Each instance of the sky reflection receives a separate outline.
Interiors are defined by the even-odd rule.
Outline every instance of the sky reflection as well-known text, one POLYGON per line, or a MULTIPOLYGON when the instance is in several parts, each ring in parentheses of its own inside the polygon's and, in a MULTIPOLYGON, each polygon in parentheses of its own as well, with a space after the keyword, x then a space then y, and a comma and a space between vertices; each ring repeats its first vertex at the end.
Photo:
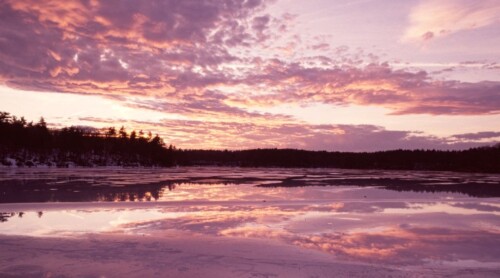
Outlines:
POLYGON ((5 169, 0 169, 0 203, 72 202, 134 202, 157 201, 186 201, 263 200, 270 201, 294 199, 299 200, 361 197, 365 198, 420 198, 426 195, 437 194, 444 198, 469 196, 478 197, 500 197, 500 175, 488 174, 473 174, 438 172, 384 171, 370 171, 327 169, 278 169, 224 168, 216 169, 208 167, 157 169, 5 169), (363 195, 358 195, 360 187, 364 188, 363 195), (325 187, 311 190, 311 187, 325 187), (385 190, 396 191, 391 193, 385 190))
MULTIPOLYGON (((349 184, 325 185, 337 179, 345 183, 364 181, 373 182, 378 173, 369 171, 325 170, 248 169, 248 175, 241 169, 216 171, 210 168, 196 170, 191 176, 185 169, 172 169, 166 172, 146 170, 131 170, 132 175, 119 169, 106 172, 97 171, 95 176, 77 168, 74 172, 56 170, 52 178, 42 171, 36 173, 25 170, 0 176, 3 193, 0 206, 0 235, 65 238, 78 238, 89 235, 123 235, 135 237, 166 238, 177 237, 205 239, 209 241, 232 240, 249 243, 262 240, 308 252, 317 252, 336 260, 410 267, 421 265, 445 264, 456 265, 465 262, 500 270, 498 249, 491 246, 500 246, 500 199, 495 197, 479 198, 456 192, 421 192, 389 190, 375 184, 355 186, 349 184), (316 186, 255 186, 265 184, 285 183, 290 180, 314 182, 316 186), (143 177, 136 177, 142 171, 143 177)), ((452 173, 427 173, 381 172, 382 182, 392 177, 392 184, 402 181, 434 182, 452 180, 463 185, 466 177, 452 173)), ((470 175, 469 182, 494 185, 498 176, 470 175)))
POLYGON ((0 234, 59 237, 72 237, 84 234, 120 234, 158 236, 181 235, 227 237, 239 239, 266 239, 297 247, 324 252, 339 259, 398 265, 415 265, 438 261, 456 262, 462 260, 474 260, 495 265, 500 254, 496 248, 491 247, 500 245, 500 212, 497 198, 477 204, 471 199, 458 202, 436 200, 427 202, 377 201, 348 200, 343 202, 332 202, 318 205, 312 201, 308 203, 278 203, 274 204, 238 202, 203 204, 188 203, 172 206, 163 205, 139 208, 81 208, 69 206, 65 209, 51 208, 51 204, 46 204, 46 210, 41 214, 37 211, 3 213, 7 218, 0 226, 0 234))
POLYGON ((493 246, 498 246, 500 233, 496 232, 447 229, 431 227, 418 228, 395 226, 373 231, 346 233, 299 234, 291 233, 285 230, 279 230, 262 227, 240 227, 223 231, 222 235, 228 236, 262 238, 276 238, 304 248, 315 249, 330 253, 342 259, 352 259, 370 262, 382 262, 388 264, 404 265, 409 264, 420 264, 425 260, 448 261, 466 260, 470 259, 489 262, 497 262, 500 252, 497 248, 489 248, 493 246))

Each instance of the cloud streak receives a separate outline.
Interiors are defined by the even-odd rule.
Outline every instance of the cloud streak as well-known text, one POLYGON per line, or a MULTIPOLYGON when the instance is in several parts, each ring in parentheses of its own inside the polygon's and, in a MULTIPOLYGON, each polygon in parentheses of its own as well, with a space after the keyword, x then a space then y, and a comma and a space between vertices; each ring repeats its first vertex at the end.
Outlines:
MULTIPOLYGON (((479 138, 439 137, 432 136, 412 131, 388 130, 380 126, 368 125, 313 125, 291 121, 277 123, 262 121, 260 123, 227 121, 223 122, 198 120, 164 120, 160 122, 132 121, 118 120, 122 123, 126 122, 129 127, 136 129, 152 130, 158 132, 168 142, 184 148, 198 149, 200 145, 205 148, 224 149, 273 148, 296 148, 314 150, 357 151, 378 151, 392 149, 461 149, 486 145, 479 138)), ((117 120, 84 117, 79 119, 85 123, 108 125, 117 120)))
MULTIPOLYGON (((307 125, 287 115, 258 113, 268 107, 280 104, 314 105, 318 104, 339 105, 375 106, 387 108, 392 115, 424 114, 435 115, 483 115, 500 114, 500 81, 469 82, 437 79, 429 72, 407 68, 396 68, 363 49, 352 49, 347 46, 335 47, 326 36, 307 39, 292 31, 296 16, 288 13, 271 13, 269 7, 274 1, 248 0, 210 0, 188 1, 165 0, 129 1, 65 1, 5 0, 0 3, 0 83, 15 89, 104 96, 131 108, 144 108, 189 119, 184 122, 174 121, 159 124, 163 134, 183 134, 174 136, 181 146, 203 145, 207 140, 212 146, 236 148, 280 146, 316 149, 377 150, 388 148, 454 148, 467 138, 455 137, 454 142, 403 131, 390 131, 378 126, 307 125), (359 139, 367 137, 373 142, 373 146, 359 139), (224 132, 231 135, 227 140, 222 136, 224 132)), ((426 36, 430 39, 468 29, 491 25, 497 21, 498 6, 491 0, 471 5, 464 1, 448 2, 423 1, 411 13, 412 23, 407 32, 409 38, 426 36), (426 9, 443 15, 437 22, 423 16, 426 9), (449 25, 458 18, 458 24, 449 25)), ((473 138, 464 144, 475 145, 473 138)))
MULTIPOLYGON (((134 2, 96 1, 43 1, 4 1, 1 5, 0 49, 0 82, 19 89, 107 95, 117 98, 147 96, 189 106, 204 106, 206 110, 217 111, 224 105, 239 104, 238 108, 223 107, 223 110, 247 109, 253 105, 271 105, 279 103, 318 103, 376 105, 391 109, 394 114, 495 114, 500 112, 500 82, 465 83, 458 81, 436 81, 425 71, 396 70, 381 62, 368 63, 374 56, 349 54, 345 46, 332 57, 322 55, 306 56, 289 61, 279 58, 263 58, 252 52, 251 48, 277 38, 269 34, 284 27, 281 23, 293 20, 292 16, 273 17, 265 12, 265 5, 257 0, 195 1, 142 1, 138 4, 134 2), (209 102, 214 91, 227 95, 226 100, 215 106, 203 104, 205 97, 209 102)), ((312 42, 310 48, 321 53, 331 49, 327 43, 312 42)))
POLYGON ((413 8, 409 16, 410 24, 405 33, 403 39, 404 41, 419 40, 425 41, 453 34, 462 31, 480 28, 500 23, 500 3, 495 0, 474 1, 460 0, 423 0, 417 6, 413 8))

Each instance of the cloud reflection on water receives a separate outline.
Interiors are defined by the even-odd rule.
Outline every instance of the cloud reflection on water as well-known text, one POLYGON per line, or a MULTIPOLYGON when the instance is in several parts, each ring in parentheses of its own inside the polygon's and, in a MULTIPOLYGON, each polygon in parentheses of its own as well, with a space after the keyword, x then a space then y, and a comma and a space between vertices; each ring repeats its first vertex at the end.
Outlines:
POLYGON ((285 200, 290 198, 307 200, 352 197, 360 187, 375 189, 360 197, 393 198, 410 198, 424 194, 456 197, 465 195, 477 197, 500 197, 500 175, 470 174, 459 173, 396 171, 320 169, 269 169, 235 168, 188 168, 153 169, 0 169, 0 203, 67 202, 124 202, 205 200, 210 201, 233 200, 285 200), (322 189, 311 189, 311 187, 325 187, 322 189), (385 190, 395 191, 390 193, 385 190))
POLYGON ((426 260, 446 261, 467 260, 472 260, 495 262, 500 255, 500 250, 491 247, 500 245, 499 233, 494 233, 487 231, 477 231, 459 230, 431 227, 423 227, 419 228, 400 226, 387 227, 379 231, 373 231, 346 233, 328 233, 305 235, 291 233, 285 230, 270 229, 265 227, 241 227, 225 230, 220 233, 225 236, 260 238, 272 238, 280 240, 305 248, 310 248, 328 252, 340 258, 360 260, 368 262, 382 262, 390 264, 418 264, 426 260))
MULTIPOLYGON (((498 198, 473 198, 464 194, 445 192, 436 193, 388 191, 375 186, 357 186, 255 187, 258 183, 281 181, 291 177, 299 179, 298 171, 304 171, 308 178, 319 180, 329 175, 341 179, 373 178, 378 173, 369 171, 303 170, 275 169, 269 170, 250 170, 248 175, 241 169, 219 173, 201 170, 191 176, 182 169, 169 174, 147 170, 152 176, 146 175, 140 184, 125 171, 102 173, 102 180, 79 170, 70 175, 69 171, 61 171, 55 180, 47 180, 43 173, 32 175, 26 172, 17 192, 21 197, 26 190, 34 196, 50 196, 59 202, 0 204, 0 234, 29 236, 76 237, 87 234, 147 235, 161 237, 177 236, 224 240, 230 238, 237 241, 262 240, 332 256, 338 259, 390 265, 416 265, 434 261, 459 262, 465 260, 495 263, 500 256, 499 248, 491 248, 500 245, 500 209, 498 198), (70 202, 57 192, 74 191, 76 187, 89 189, 75 193, 90 198, 70 202), (115 195, 112 199, 94 199, 94 193, 115 195)), ((386 172, 378 174, 408 179, 454 179, 454 173, 416 173, 386 172)), ((497 177, 476 176, 471 179, 495 182, 497 177)), ((13 176, 4 176, 4 181, 12 180, 13 176)))
POLYGON ((46 210, 40 219, 35 211, 27 212, 21 215, 16 213, 0 226, 0 233, 5 234, 49 236, 71 236, 89 233, 102 233, 163 236, 177 235, 205 237, 209 236, 245 239, 264 239, 298 247, 328 253, 338 259, 398 265, 416 265, 431 261, 447 261, 474 260, 483 262, 494 263, 500 255, 500 250, 491 247, 500 245, 500 214, 494 210, 497 206, 495 201, 482 202, 478 205, 470 199, 457 202, 436 200, 432 202, 370 201, 350 201, 319 204, 312 202, 301 204, 279 203, 275 204, 238 202, 223 204, 189 204, 174 206, 158 206, 134 209, 102 208, 55 210, 46 210), (450 208, 447 212, 436 212, 434 208, 450 208))

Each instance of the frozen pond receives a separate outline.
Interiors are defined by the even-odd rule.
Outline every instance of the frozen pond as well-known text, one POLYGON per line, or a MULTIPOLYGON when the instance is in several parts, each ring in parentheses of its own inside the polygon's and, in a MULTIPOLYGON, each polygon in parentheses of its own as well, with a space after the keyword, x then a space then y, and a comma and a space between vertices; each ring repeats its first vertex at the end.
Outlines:
POLYGON ((314 277, 381 276, 410 277, 417 276, 500 277, 500 175, 435 172, 318 169, 194 168, 152 169, 0 169, 0 276, 15 277, 75 277, 138 277, 314 277))

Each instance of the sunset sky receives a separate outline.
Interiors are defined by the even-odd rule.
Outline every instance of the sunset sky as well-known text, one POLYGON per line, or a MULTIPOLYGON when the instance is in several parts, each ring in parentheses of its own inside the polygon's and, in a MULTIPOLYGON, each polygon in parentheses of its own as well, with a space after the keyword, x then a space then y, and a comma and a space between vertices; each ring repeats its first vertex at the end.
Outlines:
POLYGON ((229 149, 265 148, 297 148, 315 150, 367 151, 394 149, 461 149, 500 141, 500 0, 438 0, 275 0, 173 0, 139 1, 89 0, 0 0, 0 110, 35 121, 42 116, 55 127, 74 125, 101 127, 110 126, 149 130, 180 148, 229 149))

